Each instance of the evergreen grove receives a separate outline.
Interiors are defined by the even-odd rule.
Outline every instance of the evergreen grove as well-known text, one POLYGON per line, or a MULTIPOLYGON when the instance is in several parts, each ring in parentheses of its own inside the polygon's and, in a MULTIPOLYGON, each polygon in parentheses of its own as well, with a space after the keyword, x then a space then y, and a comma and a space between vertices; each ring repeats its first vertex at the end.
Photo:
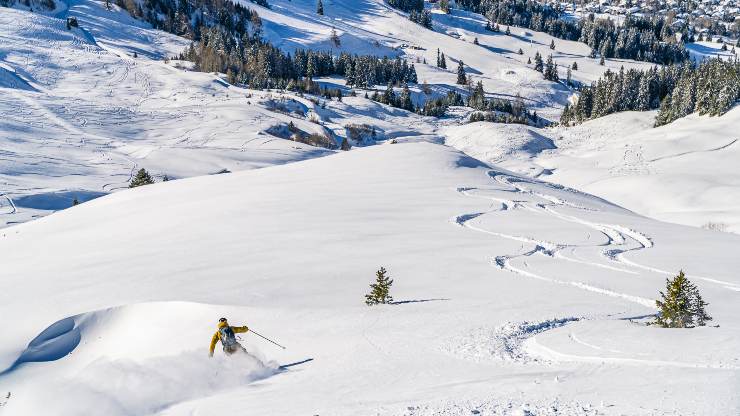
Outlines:
MULTIPOLYGON (((531 0, 458 0, 456 4, 464 9, 485 15, 489 22, 486 27, 494 31, 498 24, 523 27, 536 31, 545 32, 557 38, 583 42, 606 58, 614 58, 629 59, 666 64, 681 62, 688 59, 689 55, 683 44, 676 40, 675 30, 661 17, 646 19, 628 15, 620 26, 608 19, 598 19, 591 15, 576 21, 564 19, 559 9, 531 0)), ((689 39, 688 33, 682 33, 681 39, 689 39)))
MULTIPOLYGON (((451 91, 445 96, 428 99, 417 108, 413 103, 408 85, 418 83, 416 68, 403 59, 343 53, 336 55, 329 52, 298 50, 292 54, 286 53, 262 39, 262 20, 255 11, 245 6, 222 0, 148 0, 140 3, 129 0, 116 0, 117 4, 135 17, 146 21, 159 28, 193 40, 192 44, 177 58, 192 61, 197 71, 226 73, 229 82, 255 89, 280 89, 328 96, 339 95, 322 88, 311 80, 317 77, 342 76, 350 87, 373 88, 376 84, 403 87, 399 97, 391 87, 380 93, 376 91, 370 98, 382 103, 426 115, 442 117, 449 106, 463 106, 467 104, 459 93, 451 91)), ((483 112, 474 114, 470 121, 487 121, 527 123, 537 118, 526 111, 520 101, 486 100, 481 90, 468 98, 468 105, 483 112)), ((432 22, 421 0, 388 0, 391 6, 422 17, 424 26, 432 22)), ((458 81, 461 85, 468 81, 463 62, 458 62, 458 81)), ((447 68, 444 54, 438 54, 438 67, 447 68)), ((255 3, 269 8, 266 0, 250 0, 255 3)))
POLYGON ((260 38, 259 33, 237 37, 218 27, 202 28, 200 40, 190 45, 180 58, 195 62, 197 70, 205 72, 221 72, 227 74, 230 82, 244 85, 256 89, 274 88, 294 90, 302 89, 301 79, 329 76, 343 76, 349 86, 364 88, 390 83, 394 85, 418 82, 415 66, 400 58, 395 58, 352 55, 345 53, 336 56, 328 52, 297 50, 293 55, 285 53, 260 38))
POLYGON ((695 112, 705 115, 719 116, 728 111, 740 97, 740 63, 724 61, 715 57, 698 65, 689 62, 645 70, 630 69, 626 71, 622 68, 618 73, 607 70, 604 76, 590 86, 582 88, 577 102, 572 106, 566 105, 560 120, 562 124, 569 125, 621 111, 641 111, 659 108, 659 112, 656 118, 656 126, 663 125, 695 112))

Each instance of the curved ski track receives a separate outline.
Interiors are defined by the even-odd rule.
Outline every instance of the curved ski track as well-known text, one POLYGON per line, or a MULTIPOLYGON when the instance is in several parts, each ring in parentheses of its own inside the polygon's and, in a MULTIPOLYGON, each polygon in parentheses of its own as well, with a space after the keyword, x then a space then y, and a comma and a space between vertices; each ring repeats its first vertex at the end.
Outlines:
MULTIPOLYGON (((458 188, 457 192, 468 197, 484 198, 501 205, 497 208, 486 212, 462 214, 452 219, 453 223, 476 231, 523 243, 531 247, 525 252, 517 254, 504 254, 495 256, 492 260, 492 265, 519 275, 553 283, 572 286, 583 290, 630 301, 652 309, 656 308, 654 300, 584 283, 580 281, 559 279, 542 275, 529 270, 527 262, 523 261, 523 267, 513 265, 512 260, 519 258, 527 258, 539 255, 556 259, 619 272, 632 275, 638 275, 636 269, 670 276, 674 273, 649 266, 639 264, 624 257, 626 253, 649 249, 655 246, 653 240, 643 233, 622 225, 596 223, 579 217, 558 212, 555 208, 566 207, 584 211, 596 211, 595 209, 586 207, 561 199, 556 196, 529 189, 523 184, 536 182, 523 178, 517 177, 491 170, 488 174, 498 185, 502 185, 505 189, 458 188), (586 226, 606 237, 606 243, 592 246, 586 246, 539 240, 531 237, 508 234, 479 227, 471 221, 484 215, 499 214, 518 209, 523 209, 549 215, 557 219, 586 226), (607 262, 591 261, 566 255, 585 249, 597 250, 607 262), (475 191, 485 191, 510 194, 512 199, 493 195, 478 195, 475 191)), ((722 286, 729 290, 740 291, 740 287, 734 284, 706 277, 694 276, 694 278, 722 286)), ((543 182, 543 185, 567 192, 580 193, 578 191, 543 182)))

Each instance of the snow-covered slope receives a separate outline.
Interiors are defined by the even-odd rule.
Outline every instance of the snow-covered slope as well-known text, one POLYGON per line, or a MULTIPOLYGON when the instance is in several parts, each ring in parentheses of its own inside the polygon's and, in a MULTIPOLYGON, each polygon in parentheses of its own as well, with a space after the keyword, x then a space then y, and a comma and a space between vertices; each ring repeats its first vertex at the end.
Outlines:
MULTIPOLYGON (((0 227, 62 210, 56 214, 0 230, 0 415, 177 415, 237 413, 253 414, 388 415, 726 415, 740 412, 740 322, 739 236, 658 222, 591 195, 536 179, 556 181, 613 199, 641 213, 700 226, 698 219, 736 225, 736 143, 726 136, 737 123, 737 109, 718 119, 693 117, 651 130, 651 114, 618 114, 566 130, 485 123, 461 124, 468 110, 453 108, 446 119, 422 117, 356 96, 323 103, 279 92, 245 90, 226 84, 220 75, 189 72, 186 63, 161 60, 182 51, 188 41, 157 31, 93 0, 68 0, 46 16, 0 7, 0 227), (645 325, 655 314, 654 301, 667 278, 682 268, 700 288, 717 325, 688 330, 665 330, 645 325), (271 135, 291 122, 304 131, 342 139, 348 124, 372 124, 379 136, 399 143, 336 152, 308 146, 271 135), (241 338, 252 356, 207 358, 207 345, 222 315, 286 344, 284 351, 248 333, 241 338), (381 265, 395 278, 393 305, 364 306, 364 295, 381 265), (124 188, 138 167, 179 180, 129 190, 124 188), (67 31, 62 17, 76 16, 82 28, 67 31), (695 212, 677 214, 674 208, 687 206, 695 212), (75 198, 88 202, 66 210, 75 198)), ((648 66, 642 63, 612 61, 600 67, 582 44, 557 40, 552 52, 549 35, 512 28, 512 36, 484 32, 482 17, 455 10, 451 16, 434 13, 434 32, 417 26, 380 0, 324 0, 325 16, 316 16, 314 0, 272 0, 272 9, 258 8, 267 38, 284 49, 335 49, 328 39, 333 27, 341 38, 341 51, 406 57, 434 63, 437 47, 448 56, 449 71, 416 62, 420 82, 427 81, 436 95, 454 87, 456 62, 462 59, 491 96, 520 97, 543 117, 555 119, 572 92, 546 80, 525 64, 528 55, 553 53, 559 64, 579 63, 573 78, 588 83, 608 68, 648 66)), ((344 84, 340 79, 320 79, 319 83, 344 84)))
MULTIPOLYGON (((305 99, 289 95, 245 90, 230 86, 217 76, 177 69, 187 63, 161 61, 182 51, 189 43, 184 39, 154 30, 117 9, 108 12, 102 3, 89 0, 67 0, 47 16, 6 8, 0 16, 1 59, 0 66, 0 110, 5 116, 0 130, 4 155, 0 167, 0 227, 23 222, 70 206, 75 198, 82 202, 126 186, 133 171, 143 166, 158 177, 177 178, 266 166, 325 155, 327 151, 280 139, 265 132, 271 127, 293 123, 304 131, 343 137, 345 124, 369 123, 387 137, 416 136, 436 140, 437 120, 424 119, 358 98, 347 98, 344 103, 329 102, 326 110, 305 99), (63 18, 76 17, 81 29, 66 30, 63 18), (324 126, 309 122, 317 118, 324 126)), ((510 37, 483 31, 482 17, 457 11, 452 16, 435 14, 435 32, 410 23, 404 15, 378 0, 363 2, 336 1, 326 5, 326 16, 315 15, 313 1, 274 1, 270 10, 248 3, 262 15, 267 39, 289 51, 296 48, 333 49, 329 36, 333 27, 341 37, 341 51, 423 59, 432 64, 438 47, 448 55, 449 71, 417 62, 420 82, 427 81, 436 95, 455 88, 455 61, 463 59, 475 80, 483 80, 491 96, 509 97, 522 96, 529 107, 554 120, 570 93, 562 87, 548 81, 522 63, 537 50, 546 55, 551 38, 545 34, 528 32, 510 37), (515 53, 519 46, 528 52, 522 56, 515 53), (477 37, 482 46, 470 43, 477 37)), ((581 69, 574 78, 588 81, 606 69, 583 57, 585 45, 558 40, 555 57, 577 60, 581 69)), ((417 105, 424 100, 419 88, 413 89, 417 105)), ((343 84, 329 78, 321 82, 343 84)))
POLYGON ((658 128, 653 128, 655 112, 625 112, 590 121, 574 127, 546 129, 517 125, 501 126, 489 123, 447 127, 445 131, 446 143, 482 160, 499 164, 517 172, 568 186, 603 197, 641 214, 665 221, 732 232, 740 232, 740 171, 737 167, 740 149, 735 127, 740 125, 740 106, 720 117, 692 115, 658 128))
POLYGON ((544 154, 536 162, 555 172, 547 179, 599 195, 648 216, 662 220, 696 226, 714 226, 727 231, 740 232, 740 170, 737 163, 740 158, 740 136, 736 130, 740 123, 740 106, 720 117, 692 115, 658 128, 651 128, 654 113, 627 113, 610 116, 569 129, 554 131, 559 152, 544 154), (609 126, 623 126, 617 131, 609 126))
POLYGON ((414 143, 370 147, 312 160, 251 171, 188 179, 118 192, 45 218, 4 230, 0 238, 3 278, 0 282, 0 314, 4 315, 0 358, 10 369, 0 377, 0 386, 13 393, 4 410, 10 414, 79 414, 92 407, 110 414, 216 414, 235 409, 248 414, 494 414, 632 414, 731 414, 738 411, 739 342, 737 256, 739 236, 661 223, 638 216, 595 197, 489 168, 450 148, 434 144, 414 143), (654 314, 653 301, 667 276, 683 267, 704 293, 718 327, 683 330, 665 330, 630 321, 654 314), (261 361, 206 361, 206 349, 217 318, 224 315, 288 346, 284 352, 248 333, 242 339, 261 361), (386 266, 394 280, 395 305, 366 307, 362 298, 378 267, 386 266), (58 319, 58 325, 27 349, 27 342, 58 319), (302 363, 281 369, 279 364, 302 363))

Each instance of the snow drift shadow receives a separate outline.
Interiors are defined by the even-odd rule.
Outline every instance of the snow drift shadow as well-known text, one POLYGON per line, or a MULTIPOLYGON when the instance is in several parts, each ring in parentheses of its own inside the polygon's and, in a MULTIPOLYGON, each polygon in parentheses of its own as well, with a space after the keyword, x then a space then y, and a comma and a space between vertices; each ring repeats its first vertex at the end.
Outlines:
POLYGON ((150 358, 142 360, 99 358, 71 377, 54 381, 41 382, 37 381, 18 390, 17 400, 10 402, 8 409, 15 414, 34 414, 57 415, 84 414, 91 409, 95 409, 95 414, 104 414, 110 416, 122 416, 151 414, 183 401, 214 394, 219 391, 239 387, 270 376, 278 372, 280 368, 274 363, 265 363, 253 355, 240 354, 227 357, 220 354, 211 359, 201 351, 188 351, 176 355, 150 358))
POLYGON ((72 206, 75 199, 81 203, 106 195, 108 193, 91 191, 80 190, 78 191, 70 191, 52 192, 23 196, 14 199, 15 205, 19 207, 42 210, 59 210, 68 208, 72 206))
POLYGON ((393 305, 398 305, 414 303, 422 303, 440 301, 448 301, 452 299, 446 298, 434 298, 432 299, 426 299, 406 300, 396 301, 389 303, 393 305))
POLYGON ((48 327, 32 340, 14 363, 8 368, 0 372, 0 376, 10 373, 23 363, 34 362, 38 362, 55 361, 67 355, 75 349, 81 340, 81 333, 79 329, 75 324, 74 318, 69 317, 58 321, 48 327))
POLYGON ((36 92, 38 90, 11 68, 0 64, 0 87, 5 88, 16 89, 36 92))

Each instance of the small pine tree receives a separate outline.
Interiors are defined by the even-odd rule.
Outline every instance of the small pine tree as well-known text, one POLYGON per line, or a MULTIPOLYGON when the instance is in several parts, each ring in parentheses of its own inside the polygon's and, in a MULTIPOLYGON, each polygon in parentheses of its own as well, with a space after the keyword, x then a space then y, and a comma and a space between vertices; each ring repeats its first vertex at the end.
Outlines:
POLYGON ((143 168, 141 168, 134 177, 129 184, 129 188, 134 188, 136 187, 155 183, 153 179, 149 173, 143 168))
MULTIPOLYGON (((475 37, 473 43, 473 44, 478 45, 479 45, 479 41, 477 37, 475 37)), ((723 50, 726 50, 726 46, 725 49, 723 50)))
POLYGON ((324 10, 322 0, 318 0, 316 12, 319 15, 324 15, 324 10))
POLYGON ((542 58, 538 51, 536 53, 534 59, 535 64, 534 68, 536 71, 543 72, 544 67, 542 58))
POLYGON ((508 25, 506 28, 505 34, 507 35, 511 35, 510 27, 508 25))
POLYGON ((532 64, 531 58, 529 56, 528 59, 527 64, 532 64))
POLYGON ((457 79, 456 83, 460 85, 466 85, 467 83, 467 77, 466 75, 463 61, 461 60, 459 63, 457 71, 457 79))
POLYGON ((606 65, 605 64, 605 60, 603 55, 601 55, 599 63, 602 66, 606 65))
POLYGON ((385 304, 392 303, 393 299, 390 295, 390 289, 394 281, 388 276, 385 268, 381 267, 376 273, 376 283, 370 285, 371 291, 369 294, 365 295, 365 303, 368 305, 385 304))
POLYGON ((440 63, 439 67, 443 69, 447 69, 445 54, 443 53, 442 52, 440 59, 440 63))
POLYGON ((401 108, 413 112, 415 109, 411 98, 411 94, 407 84, 404 84, 402 91, 398 100, 398 103, 401 108))
POLYGON ((75 197, 72 202, 72 206, 76 206, 80 203, 77 197, 75 197))
POLYGON ((555 49, 555 44, 554 40, 551 40, 550 49, 553 50, 555 49))
POLYGON ((518 53, 519 55, 523 55, 523 50, 520 48, 519 47, 518 53))
POLYGON ((578 71, 578 66, 577 62, 574 61, 572 65, 572 70, 576 71, 577 69, 578 71))
POLYGON ((706 322, 712 319, 707 313, 705 308, 708 304, 704 301, 699 293, 698 288, 687 279, 683 271, 680 271, 678 275, 672 279, 666 279, 666 292, 660 292, 662 300, 656 300, 656 304, 660 311, 654 323, 664 328, 689 328, 697 326, 705 326, 706 322))
POLYGON ((351 149, 351 146, 348 141, 347 138, 343 138, 340 148, 343 151, 347 151, 351 149))

